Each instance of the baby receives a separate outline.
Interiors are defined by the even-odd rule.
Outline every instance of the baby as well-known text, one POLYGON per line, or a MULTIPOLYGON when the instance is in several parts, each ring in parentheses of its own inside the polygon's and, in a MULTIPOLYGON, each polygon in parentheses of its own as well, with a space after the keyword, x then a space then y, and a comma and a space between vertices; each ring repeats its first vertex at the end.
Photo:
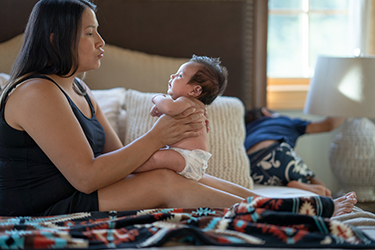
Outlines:
MULTIPOLYGON (((191 107, 205 109, 205 105, 211 104, 215 98, 223 93, 227 85, 228 72, 226 68, 220 65, 221 61, 217 58, 213 58, 193 55, 189 62, 183 64, 175 74, 171 75, 168 85, 168 96, 163 94, 157 94, 153 96, 152 101, 154 105, 149 113, 153 116, 160 116, 163 114, 170 116, 177 115, 191 107)), ((207 163, 211 155, 208 151, 207 128, 202 128, 200 136, 187 138, 179 142, 161 149, 153 154, 150 159, 137 169, 135 172, 141 172, 155 169, 164 168, 173 170, 187 178, 197 181, 201 179, 207 167, 207 163)))

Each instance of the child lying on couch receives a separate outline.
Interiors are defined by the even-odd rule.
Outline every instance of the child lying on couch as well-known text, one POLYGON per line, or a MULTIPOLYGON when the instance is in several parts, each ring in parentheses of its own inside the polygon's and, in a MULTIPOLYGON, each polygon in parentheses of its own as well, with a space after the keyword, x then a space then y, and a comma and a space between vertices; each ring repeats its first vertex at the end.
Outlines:
POLYGON ((297 188, 309 191, 325 196, 331 196, 331 192, 315 175, 295 152, 294 149, 297 139, 304 134, 327 132, 336 128, 342 124, 345 118, 335 118, 329 117, 321 121, 316 122, 282 116, 263 107, 264 108, 250 110, 246 112, 245 120, 246 126, 246 132, 245 147, 250 160, 251 174, 255 183, 267 185, 286 186, 297 188))

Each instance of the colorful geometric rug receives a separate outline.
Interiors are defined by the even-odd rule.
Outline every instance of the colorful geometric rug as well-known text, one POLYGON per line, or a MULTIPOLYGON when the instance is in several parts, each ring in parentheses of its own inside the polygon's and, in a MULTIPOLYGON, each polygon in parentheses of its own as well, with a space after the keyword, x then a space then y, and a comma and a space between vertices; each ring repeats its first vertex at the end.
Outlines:
POLYGON ((210 208, 203 208, 184 209, 178 208, 131 211, 120 211, 79 213, 55 216, 41 217, 0 217, 0 249, 40 249, 53 248, 57 249, 76 248, 82 249, 137 248, 161 246, 168 242, 177 242, 192 245, 207 245, 269 247, 285 248, 289 247, 304 248, 364 248, 375 249, 375 242, 358 229, 328 218, 333 214, 333 202, 325 197, 316 197, 281 199, 259 198, 250 198, 228 209, 210 208))

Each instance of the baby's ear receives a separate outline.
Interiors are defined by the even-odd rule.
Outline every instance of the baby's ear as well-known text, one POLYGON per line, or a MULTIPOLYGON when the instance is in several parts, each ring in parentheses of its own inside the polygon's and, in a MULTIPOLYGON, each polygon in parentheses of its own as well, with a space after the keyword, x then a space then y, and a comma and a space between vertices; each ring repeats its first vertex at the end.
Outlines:
POLYGON ((195 85, 192 91, 191 90, 191 94, 195 97, 198 97, 202 92, 202 87, 199 85, 195 85))

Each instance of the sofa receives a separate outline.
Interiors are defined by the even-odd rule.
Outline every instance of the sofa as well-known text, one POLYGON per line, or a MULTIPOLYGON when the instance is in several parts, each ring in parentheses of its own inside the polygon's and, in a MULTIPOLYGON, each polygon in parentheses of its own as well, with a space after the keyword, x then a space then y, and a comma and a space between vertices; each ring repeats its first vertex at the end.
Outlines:
MULTIPOLYGON (((31 248, 26 242, 33 242, 34 246, 41 246, 59 248, 95 248, 95 242, 99 242, 106 247, 132 248, 149 247, 184 249, 210 249, 209 245, 215 245, 215 249, 226 249, 234 246, 261 249, 264 242, 255 236, 253 238, 237 229, 220 230, 220 226, 213 231, 207 232, 207 225, 202 229, 195 226, 187 226, 197 215, 203 221, 210 217, 210 224, 217 220, 230 221, 230 213, 242 206, 248 210, 269 213, 276 207, 268 205, 266 210, 262 207, 254 209, 254 201, 250 198, 238 207, 222 209, 212 208, 194 208, 188 211, 172 208, 168 210, 124 211, 115 211, 71 214, 59 216, 28 218, 0 217, 0 232, 7 241, 13 240, 11 245, 17 243, 21 247, 31 248), (127 220, 146 216, 151 222, 146 223, 138 221, 130 226, 137 228, 137 237, 127 230, 129 224, 127 220), (139 239, 137 243, 126 244, 122 243, 117 246, 114 241, 125 238, 139 239), (161 214, 168 217, 155 222, 155 217, 162 217, 161 214), (147 237, 143 235, 141 229, 147 231, 147 237), (88 237, 89 233, 95 235, 95 239, 88 237), (150 235, 150 230, 159 230, 150 235), (75 238, 76 230, 81 233, 75 238), (175 219, 170 219, 171 213, 175 219), (114 240, 109 244, 109 238, 114 240), (50 242, 39 245, 45 241, 50 242)), ((139 137, 152 127, 157 118, 151 117, 149 111, 152 105, 151 96, 155 93, 166 93, 168 77, 178 69, 180 65, 189 59, 168 57, 131 50, 107 44, 100 71, 87 72, 82 78, 92 89, 93 93, 100 106, 124 145, 139 137), (126 73, 116 77, 113 71, 126 73)), ((294 188, 254 185, 250 175, 249 161, 243 145, 245 134, 244 114, 245 106, 238 97, 228 96, 219 96, 207 109, 210 119, 210 131, 208 135, 209 149, 213 156, 209 161, 207 173, 241 185, 264 197, 272 197, 267 202, 278 202, 277 198, 288 198, 294 205, 298 197, 317 197, 312 193, 294 188)), ((370 241, 375 235, 375 215, 355 207, 352 213, 335 217, 324 222, 347 231, 340 244, 333 246, 337 248, 349 248, 353 246, 360 248, 375 247, 375 242, 370 241), (357 235, 363 237, 359 245, 357 235), (372 237, 367 238, 363 233, 372 237)), ((21 34, 0 44, 0 52, 3 56, 0 62, 0 82, 2 86, 8 81, 11 65, 21 45, 23 35, 21 34)), ((276 248, 281 244, 283 248, 296 247, 290 242, 277 243, 270 241, 264 246, 276 248)), ((300 248, 322 248, 321 243, 304 243, 297 246, 300 248)), ((298 224, 293 216, 289 218, 292 224, 298 224)), ((290 215, 282 214, 286 219, 290 215)), ((274 239, 282 236, 273 235, 274 239)), ((104 247, 98 243, 99 249, 104 247)))

